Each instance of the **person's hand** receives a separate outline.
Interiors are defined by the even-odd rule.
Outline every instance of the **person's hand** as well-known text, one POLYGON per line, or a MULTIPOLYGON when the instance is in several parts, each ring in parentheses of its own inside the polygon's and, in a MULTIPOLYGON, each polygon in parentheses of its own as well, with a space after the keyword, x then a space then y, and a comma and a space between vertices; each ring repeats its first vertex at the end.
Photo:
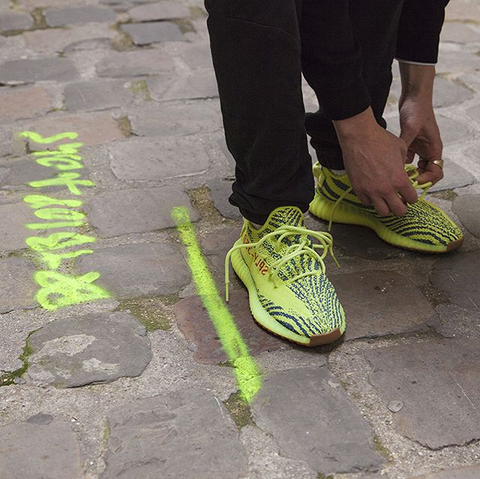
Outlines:
POLYGON ((438 125, 436 120, 432 102, 433 86, 435 75, 435 68, 431 66, 415 65, 400 63, 400 70, 402 78, 402 93, 399 103, 401 133, 400 137, 404 140, 408 147, 407 162, 413 162, 415 155, 419 155, 418 170, 420 174, 416 179, 420 184, 430 182, 434 184, 443 178, 443 169, 427 160, 442 159, 443 145, 438 125))
POLYGON ((376 121, 370 108, 359 114, 346 120, 334 121, 334 123, 342 150, 345 166, 351 183, 356 194, 364 205, 373 205, 380 216, 387 216, 392 213, 397 216, 403 216, 407 210, 406 203, 414 203, 418 198, 417 194, 410 181, 405 169, 405 160, 407 153, 407 147, 405 142, 382 128, 376 121))
POLYGON ((400 100, 400 113, 401 137, 408 146, 407 158, 407 162, 413 162, 416 153, 420 158, 418 165, 418 170, 420 174, 417 178, 418 183, 424 183, 431 182, 435 184, 443 178, 443 170, 436 165, 428 161, 430 159, 442 159, 443 145, 440 133, 433 109, 433 107, 426 102, 413 98, 406 98, 400 100))

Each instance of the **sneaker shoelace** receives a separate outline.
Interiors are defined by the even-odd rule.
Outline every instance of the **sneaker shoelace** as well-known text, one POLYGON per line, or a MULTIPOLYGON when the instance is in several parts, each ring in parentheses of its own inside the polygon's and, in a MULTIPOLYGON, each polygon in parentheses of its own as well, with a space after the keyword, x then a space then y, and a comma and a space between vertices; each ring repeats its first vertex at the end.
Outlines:
MULTIPOLYGON (((329 253, 338 267, 339 265, 333 251, 333 238, 329 233, 313 231, 303 227, 299 227, 284 225, 269 233, 262 237, 259 241, 252 243, 243 243, 232 247, 227 254, 225 260, 225 275, 226 301, 228 301, 229 293, 229 267, 232 253, 242 248, 259 247, 270 239, 278 237, 277 242, 282 244, 286 248, 280 253, 275 247, 274 252, 283 256, 270 264, 268 272, 269 278, 274 284, 274 288, 278 286, 280 282, 284 284, 288 284, 298 280, 307 276, 318 274, 318 270, 306 272, 294 275, 287 280, 282 280, 279 276, 280 271, 285 264, 291 260, 302 255, 306 255, 319 262, 321 272, 325 273, 326 269, 324 259, 329 253), (295 243, 289 245, 281 242, 290 236, 300 237, 295 243), (309 237, 315 238, 320 243, 316 244, 311 241, 309 237), (321 254, 316 250, 322 250, 321 254)), ((258 252, 258 257, 266 261, 267 255, 258 252)))
MULTIPOLYGON (((409 164, 405 166, 405 170, 407 173, 414 189, 422 189, 422 195, 418 198, 422 201, 425 197, 432 184, 431 182, 423 183, 418 183, 417 179, 420 174, 416 166, 409 164)), ((338 205, 345 199, 347 195, 353 191, 353 187, 351 186, 341 194, 334 204, 330 218, 328 227, 328 231, 331 231, 332 226, 334 219, 334 215, 338 205)))

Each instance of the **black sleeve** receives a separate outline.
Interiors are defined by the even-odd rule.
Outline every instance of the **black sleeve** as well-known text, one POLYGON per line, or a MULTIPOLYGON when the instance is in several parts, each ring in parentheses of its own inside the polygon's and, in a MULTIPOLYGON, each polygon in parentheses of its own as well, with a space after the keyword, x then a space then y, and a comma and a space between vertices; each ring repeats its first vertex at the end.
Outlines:
POLYGON ((405 0, 400 21, 397 39, 396 59, 422 63, 436 63, 438 59, 438 49, 441 31, 445 17, 445 8, 450 0, 405 0))
POLYGON ((301 34, 302 40, 302 60, 304 76, 317 95, 323 111, 326 116, 334 121, 348 118, 360 113, 369 107, 371 102, 362 74, 362 68, 363 64, 361 50, 354 36, 353 29, 349 14, 349 0, 304 0, 302 8, 301 34))

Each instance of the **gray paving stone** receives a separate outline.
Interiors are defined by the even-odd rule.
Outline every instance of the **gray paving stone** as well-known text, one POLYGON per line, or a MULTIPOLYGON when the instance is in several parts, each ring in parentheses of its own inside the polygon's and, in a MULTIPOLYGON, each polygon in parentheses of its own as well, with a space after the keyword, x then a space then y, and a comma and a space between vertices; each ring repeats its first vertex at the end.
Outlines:
POLYGON ((171 209, 178 206, 185 206, 189 209, 192 221, 197 221, 199 217, 198 212, 192 208, 187 194, 175 187, 162 187, 158 188, 138 189, 130 189, 100 193, 94 197, 86 207, 90 223, 97 229, 102 237, 120 236, 125 234, 146 232, 175 227, 175 223, 171 217, 171 209))
POLYGON ((453 161, 445 158, 444 173, 444 178, 437 184, 430 188, 430 192, 459 188, 475 183, 475 177, 468 171, 453 161))
POLYGON ((127 24, 121 25, 121 29, 132 38, 133 43, 140 46, 154 43, 170 41, 183 41, 184 39, 183 35, 179 27, 175 23, 163 21, 165 22, 153 22, 133 24, 127 24))
POLYGON ((71 83, 67 85, 64 92, 65 102, 65 108, 72 111, 87 110, 99 110, 117 107, 124 106, 133 101, 134 97, 134 93, 128 88, 128 84, 123 80, 113 80, 111 81, 91 81, 75 83, 71 83))
POLYGON ((29 236, 32 236, 32 232, 25 227, 25 224, 35 222, 36 218, 33 214, 33 210, 28 207, 26 203, 17 203, 0 205, 0 251, 13 251, 27 248, 25 241, 29 236))
POLYGON ((237 207, 234 206, 229 203, 228 199, 232 192, 232 182, 225 180, 215 180, 209 184, 210 193, 215 206, 222 216, 233 219, 241 219, 242 217, 237 207))
POLYGON ((10 479, 32 479, 47 478, 52 479, 77 478, 83 475, 82 461, 79 442, 67 423, 55 420, 47 424, 23 423, 14 423, 0 428, 0 468, 3 477, 10 479), (26 451, 28 451, 28 460, 26 460, 26 451))
POLYGON ((32 27, 34 22, 32 16, 26 13, 16 12, 0 12, 0 32, 14 31, 19 30, 26 30, 32 27))
POLYGON ((145 328, 135 317, 123 312, 97 313, 59 319, 48 324, 30 336, 29 341, 33 353, 29 358, 28 376, 35 381, 44 384, 51 384, 64 388, 77 387, 100 382, 110 382, 122 377, 135 377, 140 375, 150 362, 152 355, 145 328))
POLYGON ((76 68, 70 60, 62 58, 48 58, 46 59, 31 59, 7 61, 0 66, 0 83, 10 84, 31 83, 49 80, 60 81, 70 81, 76 78, 78 75, 76 68))
POLYGON ((474 52, 470 52, 465 50, 462 45, 456 45, 452 44, 447 48, 447 44, 442 44, 440 48, 439 60, 436 66, 436 71, 439 73, 456 73, 474 70, 480 69, 480 57, 474 52))
POLYGON ((430 280, 438 290, 454 304, 461 307, 478 313, 480 310, 480 289, 477 281, 480 276, 480 252, 474 251, 464 253, 460 252, 441 259, 436 263, 430 276, 430 280))
POLYGON ((78 23, 84 23, 95 22, 99 23, 104 22, 112 23, 116 20, 116 15, 114 11, 107 8, 101 8, 93 6, 81 6, 79 7, 56 8, 46 9, 44 12, 46 22, 49 26, 54 27, 78 23))
POLYGON ((128 52, 109 52, 108 55, 96 64, 96 71, 99 77, 133 77, 157 74, 164 72, 171 72, 174 68, 174 64, 171 56, 158 49, 146 49, 128 52))
POLYGON ((442 29, 441 38, 441 42, 449 42, 465 44, 471 43, 480 42, 480 32, 476 29, 476 25, 471 25, 466 22, 454 22, 450 21, 445 23, 442 29))
MULTIPOLYGON (((28 185, 29 182, 43 180, 55 177, 57 170, 40 165, 32 158, 23 160, 13 161, 2 164, 1 169, 5 171, 5 174, 0 173, 0 188, 4 189, 8 189, 19 186, 28 185)), ((50 190, 54 189, 58 190, 60 187, 55 187, 51 188, 47 188, 50 190)), ((45 191, 46 189, 41 189, 45 191)))
POLYGON ((204 102, 197 102, 190 104, 165 104, 160 107, 157 105, 130 109, 128 115, 131 122, 133 135, 142 136, 172 136, 187 135, 219 131, 221 128, 221 119, 218 104, 208 101, 204 102))
POLYGON ((411 479, 478 479, 480 476, 480 464, 475 466, 462 468, 449 470, 445 470, 440 472, 428 474, 416 477, 411 479))
POLYGON ((454 199, 453 206, 453 210, 467 230, 472 234, 478 238, 480 238, 480 195, 462 195, 454 199))
POLYGON ((175 245, 160 243, 127 245, 95 250, 93 254, 82 256, 77 262, 77 267, 80 272, 85 273, 93 270, 101 273, 98 283, 110 292, 117 298, 124 299, 146 296, 168 295, 177 292, 183 287, 190 283, 191 279, 189 270, 183 257, 175 245))
POLYGON ((212 60, 210 48, 210 44, 206 42, 202 43, 190 44, 185 48, 181 55, 182 58, 187 64, 191 69, 207 68, 212 67, 212 60))
POLYGON ((473 92, 462 85, 438 76, 435 80, 434 97, 434 107, 436 108, 454 105, 458 105, 472 98, 473 98, 473 92))
MULTIPOLYGON (((400 258, 404 258, 412 255, 412 253, 392 246, 381 240, 371 229, 363 227, 350 225, 344 225, 337 223, 332 226, 332 233, 334 240, 334 247, 335 253, 341 256, 353 256, 375 261, 379 261, 400 258)), ((327 230, 327 223, 316 218, 312 214, 313 222, 312 229, 319 230, 327 230)))
POLYGON ((52 106, 47 92, 42 87, 12 88, 9 87, 0 89, 0 122, 11 122, 9 121, 25 118, 30 118, 47 112, 52 106))
POLYGON ((209 158, 204 146, 197 138, 187 137, 166 137, 157 139, 136 138, 114 143, 108 147, 108 152, 111 159, 111 168, 116 177, 123 180, 162 180, 170 178, 200 175, 207 172, 209 167, 209 158))
POLYGON ((470 340, 457 339, 434 340, 366 351, 365 355, 371 365, 370 381, 384 401, 385 407, 393 400, 398 400, 404 403, 402 410, 394 415, 397 429, 399 433, 432 449, 436 449, 453 445, 463 445, 480 438, 480 413, 476 405, 480 400, 480 390, 477 385, 480 372, 480 352, 477 339, 470 340))
POLYGON ((411 283, 407 278, 392 272, 378 270, 359 273, 344 274, 331 276, 331 280, 335 287, 346 313, 347 323, 346 339, 355 339, 365 337, 376 337, 409 332, 417 330, 427 329, 426 324, 436 313, 416 286, 411 283), (410 298, 406 302, 405 298, 410 298))
POLYGON ((154 3, 138 6, 128 11, 129 17, 135 22, 141 22, 161 20, 176 19, 184 18, 190 16, 190 11, 186 6, 174 1, 166 0, 165 0, 154 3))
POLYGON ((33 274, 35 270, 33 263, 25 259, 12 257, 10 258, 0 259, 0 314, 9 312, 18 309, 24 309, 36 307, 35 296, 37 291, 37 287, 33 279, 33 274))
POLYGON ((114 35, 114 31, 110 29, 108 24, 80 24, 74 25, 68 28, 60 28, 28 31, 22 35, 29 49, 35 52, 41 53, 42 55, 60 53, 66 52, 70 47, 84 41, 104 40, 109 41, 114 35))
POLYGON ((148 88, 152 99, 159 101, 165 100, 188 99, 213 98, 218 97, 218 92, 217 85, 213 69, 201 70, 193 72, 184 77, 166 76, 152 77, 147 80, 148 88))
POLYGON ((256 424, 265 431, 272 434, 281 449, 283 455, 290 458, 306 461, 311 468, 324 474, 356 472, 378 468, 383 461, 372 449, 370 445, 372 433, 370 428, 332 375, 324 368, 318 369, 297 369, 270 374, 265 377, 263 387, 252 403, 252 407, 256 424))
POLYGON ((480 320, 478 311, 467 310, 452 304, 442 304, 436 307, 437 315, 433 317, 429 324, 435 331, 445 337, 451 338, 455 337, 462 338, 480 338, 480 320))
POLYGON ((106 470, 101 479, 119 478, 132 479, 139 478, 186 479, 190 478, 235 479, 243 477, 249 472, 247 458, 235 426, 223 404, 215 397, 205 391, 190 390, 141 400, 114 410, 107 416, 110 430, 109 447, 105 455, 106 470))

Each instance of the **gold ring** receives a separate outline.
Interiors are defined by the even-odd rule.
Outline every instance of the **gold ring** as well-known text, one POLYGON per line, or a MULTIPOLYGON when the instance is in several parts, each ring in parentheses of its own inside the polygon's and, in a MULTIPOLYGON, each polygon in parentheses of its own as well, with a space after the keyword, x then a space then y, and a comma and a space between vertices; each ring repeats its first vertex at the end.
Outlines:
POLYGON ((444 160, 442 159, 433 159, 421 158, 422 161, 425 161, 429 163, 432 163, 436 165, 441 169, 443 170, 444 168, 444 160))

